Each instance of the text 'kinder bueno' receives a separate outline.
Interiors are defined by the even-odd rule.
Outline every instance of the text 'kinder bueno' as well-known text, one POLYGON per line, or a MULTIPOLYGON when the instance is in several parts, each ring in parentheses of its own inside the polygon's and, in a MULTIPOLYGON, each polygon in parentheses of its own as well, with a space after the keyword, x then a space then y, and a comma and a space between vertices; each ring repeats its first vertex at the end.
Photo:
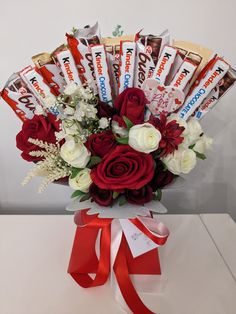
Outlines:
POLYGON ((189 60, 184 60, 184 62, 183 62, 175 76, 170 85, 179 89, 183 91, 186 86, 191 79, 197 67, 198 66, 189 60))
POLYGON ((73 57, 69 49, 64 49, 56 54, 57 62, 58 60, 61 69, 65 78, 66 83, 68 84, 72 82, 76 83, 79 87, 81 85, 81 81, 79 77, 78 71, 75 64, 73 57))
POLYGON ((119 80, 119 93, 120 93, 126 89, 126 88, 133 87, 134 79, 134 70, 135 60, 136 48, 136 44, 135 42, 127 41, 121 41, 120 55, 120 59, 119 80))
POLYGON ((216 58, 213 66, 201 80, 198 85, 194 88, 190 95, 187 98, 182 109, 180 109, 179 113, 179 117, 185 120, 190 116, 203 101, 208 95, 211 91, 225 75, 229 68, 229 66, 223 59, 217 58, 216 58))
POLYGON ((26 121, 28 119, 32 119, 34 115, 34 113, 36 106, 40 104, 39 100, 37 99, 33 93, 19 75, 20 74, 13 74, 8 80, 2 92, 1 91, 1 96, 4 100, 13 110, 16 114, 22 121, 26 121))
POLYGON ((167 77, 170 71, 175 59, 177 52, 178 51, 174 48, 169 46, 165 46, 163 49, 159 59, 157 63, 153 74, 153 78, 159 81, 160 83, 165 84, 166 80, 167 77))
POLYGON ((96 78, 98 90, 98 92, 100 100, 109 104, 112 105, 112 95, 109 75, 105 49, 104 45, 96 45, 91 47, 91 49, 93 60, 94 67, 96 78))

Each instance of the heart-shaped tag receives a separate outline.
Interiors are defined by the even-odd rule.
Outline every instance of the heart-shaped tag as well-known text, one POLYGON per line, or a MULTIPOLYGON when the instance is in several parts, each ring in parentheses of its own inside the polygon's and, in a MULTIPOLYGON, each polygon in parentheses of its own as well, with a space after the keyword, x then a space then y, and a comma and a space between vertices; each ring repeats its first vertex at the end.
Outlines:
POLYGON ((142 87, 147 98, 149 102, 147 105, 148 108, 154 116, 158 115, 161 113, 167 114, 173 112, 181 107, 184 101, 185 97, 184 93, 180 90, 174 87, 170 86, 165 86, 159 83, 157 80, 153 79, 148 79, 146 80, 145 80, 142 87))

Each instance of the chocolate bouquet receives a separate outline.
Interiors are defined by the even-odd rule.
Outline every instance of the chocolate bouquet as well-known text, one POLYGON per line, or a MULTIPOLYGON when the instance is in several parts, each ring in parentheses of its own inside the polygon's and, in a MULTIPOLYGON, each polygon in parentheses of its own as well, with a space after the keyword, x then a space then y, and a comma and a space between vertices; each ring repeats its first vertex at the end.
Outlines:
POLYGON ((42 192, 50 182, 69 185, 72 189, 73 202, 66 209, 75 211, 75 221, 77 228, 68 271, 81 287, 92 287, 104 284, 110 276, 119 288, 121 294, 132 313, 154 313, 143 304, 128 274, 145 274, 154 275, 161 274, 157 248, 165 243, 169 234, 168 229, 152 215, 156 212, 163 213, 167 209, 160 203, 162 190, 183 174, 187 174, 196 166, 197 158, 206 159, 205 152, 212 146, 212 139, 205 135, 199 122, 216 104, 236 80, 236 72, 224 59, 210 50, 194 44, 182 41, 170 40, 169 32, 165 31, 160 35, 144 35, 140 32, 134 35, 124 36, 119 25, 111 38, 102 38, 97 24, 80 29, 73 29, 72 34, 67 34, 67 44, 61 45, 51 53, 41 53, 31 58, 34 64, 11 76, 1 94, 2 98, 7 102, 23 122, 22 129, 16 137, 16 145, 22 152, 22 158, 35 164, 22 183, 27 184, 35 175, 44 177, 38 192, 42 192), (94 273, 96 277, 90 277, 89 273, 94 273))

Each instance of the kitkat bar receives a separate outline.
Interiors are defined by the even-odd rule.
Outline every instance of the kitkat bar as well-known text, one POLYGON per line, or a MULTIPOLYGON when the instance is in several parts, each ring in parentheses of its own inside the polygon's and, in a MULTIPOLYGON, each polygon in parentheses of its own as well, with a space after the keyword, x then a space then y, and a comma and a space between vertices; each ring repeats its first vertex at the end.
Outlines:
POLYGON ((198 66, 188 59, 185 59, 179 69, 172 81, 170 85, 179 89, 183 91, 187 85, 190 81, 197 67, 198 66))
POLYGON ((185 120, 187 120, 198 107, 210 93, 211 91, 220 81, 226 74, 230 66, 221 58, 218 57, 214 59, 214 62, 211 62, 211 66, 208 70, 205 74, 194 88, 186 99, 184 104, 178 113, 179 117, 185 120))
POLYGON ((164 85, 172 67, 177 53, 177 50, 174 48, 170 46, 165 46, 163 49, 159 59, 157 63, 153 74, 153 78, 160 82, 160 83, 164 85))
POLYGON ((4 100, 13 110, 18 117, 23 121, 25 121, 33 118, 35 109, 36 109, 36 106, 40 105, 40 101, 36 98, 34 94, 29 88, 25 82, 22 79, 18 73, 14 73, 8 80, 2 92, 1 91, 1 96, 4 100))
POLYGON ((64 91, 65 85, 66 85, 64 77, 61 70, 55 63, 50 53, 41 53, 32 57, 32 61, 33 61, 36 67, 36 71, 41 75, 51 88, 51 90, 55 96, 57 96, 64 91))
POLYGON ((99 97, 101 101, 108 103, 110 105, 112 105, 112 93, 109 74, 107 59, 106 53, 104 45, 96 45, 91 47, 91 50, 92 54, 95 73, 98 90, 99 97))
POLYGON ((136 48, 136 43, 131 41, 121 41, 120 45, 120 58, 119 79, 119 86, 118 84, 120 94, 122 92, 127 88, 133 87, 134 79, 134 68, 135 64, 136 48))

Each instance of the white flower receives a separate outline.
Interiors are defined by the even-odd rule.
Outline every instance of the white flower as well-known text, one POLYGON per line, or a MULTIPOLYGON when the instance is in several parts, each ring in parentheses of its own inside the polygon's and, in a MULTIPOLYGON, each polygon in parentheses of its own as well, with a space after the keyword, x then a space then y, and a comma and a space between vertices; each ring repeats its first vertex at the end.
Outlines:
POLYGON ((119 126, 118 122, 114 121, 112 121, 112 129, 113 133, 120 136, 121 137, 127 137, 128 135, 128 133, 127 129, 119 126))
POLYGON ((90 118, 94 119, 96 118, 97 110, 93 105, 90 105, 85 102, 81 101, 75 112, 74 116, 78 121, 82 121, 85 118, 90 118))
POLYGON ((50 108, 55 106, 56 102, 56 98, 55 96, 51 94, 52 95, 47 95, 43 100, 43 102, 46 108, 50 108))
POLYGON ((203 154, 207 151, 206 150, 212 149, 213 139, 205 135, 204 135, 200 137, 197 141, 193 149, 198 152, 202 154, 203 154))
POLYGON ((168 119, 168 122, 175 120, 176 120, 176 121, 179 125, 180 126, 185 128, 185 129, 181 135, 182 136, 186 135, 188 132, 188 127, 187 122, 183 119, 182 119, 177 115, 179 114, 175 114, 173 113, 168 117, 167 121, 168 119))
POLYGON ((90 175, 91 169, 86 168, 82 170, 73 178, 74 179, 69 178, 69 185, 72 189, 76 190, 80 190, 82 192, 87 193, 92 182, 90 175))
POLYGON ((79 168, 85 168, 90 158, 90 154, 91 154, 84 145, 83 143, 77 143, 71 138, 67 139, 65 143, 61 146, 60 155, 66 162, 74 167, 79 168))
POLYGON ((69 115, 74 115, 75 111, 75 109, 71 107, 67 106, 64 110, 64 114, 69 115))
POLYGON ((37 105, 34 112, 35 115, 44 115, 45 113, 43 107, 41 105, 37 105))
POLYGON ((191 118, 187 124, 188 126, 188 130, 187 137, 188 145, 190 145, 195 144, 199 137, 203 132, 202 128, 200 124, 195 118, 191 118))
POLYGON ((72 82, 68 84, 65 88, 64 92, 65 94, 70 96, 74 94, 78 91, 78 85, 74 82, 72 82))
POLYGON ((141 152, 148 153, 152 152, 156 150, 157 150, 159 143, 161 139, 161 134, 152 124, 148 123, 143 123, 145 124, 138 124, 130 128, 129 133, 129 145, 134 149, 141 152))
POLYGON ((182 150, 184 149, 180 149, 178 150, 177 150, 172 154, 167 155, 166 157, 162 158, 163 163, 165 164, 169 171, 173 173, 173 174, 180 175, 181 173, 186 174, 190 172, 196 165, 197 160, 196 159, 196 155, 194 151, 190 149, 182 150))
POLYGON ((99 121, 99 128, 104 129, 106 129, 109 125, 109 121, 106 117, 102 117, 99 121))

